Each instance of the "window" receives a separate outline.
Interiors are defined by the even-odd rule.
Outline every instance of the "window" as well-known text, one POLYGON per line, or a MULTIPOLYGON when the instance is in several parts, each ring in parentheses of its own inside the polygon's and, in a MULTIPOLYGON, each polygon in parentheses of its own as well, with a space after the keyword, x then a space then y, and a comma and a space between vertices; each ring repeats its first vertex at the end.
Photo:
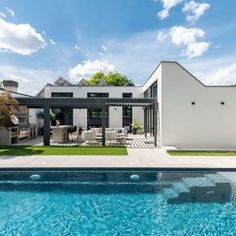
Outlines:
POLYGON ((151 98, 153 98, 157 97, 157 83, 156 83, 152 85, 151 88, 151 98))
POLYGON ((89 98, 93 98, 100 97, 100 98, 109 97, 109 93, 87 93, 87 97, 89 98))
MULTIPOLYGON (((53 108, 52 110, 56 117, 56 120, 59 120, 62 125, 73 125, 73 109, 71 108, 53 108)), ((57 92, 52 92, 51 96, 54 97, 63 98, 69 97, 73 97, 73 93, 67 93, 61 92, 63 93, 57 92)), ((53 121, 52 125, 55 125, 55 121, 53 121)))
MULTIPOLYGON (((123 127, 129 127, 129 130, 131 130, 130 124, 132 123, 132 106, 123 106, 123 127)), ((132 93, 123 93, 122 96, 124 98, 132 98, 132 93)))
MULTIPOLYGON (((90 108, 88 109, 87 110, 87 114, 88 120, 87 124, 88 130, 91 127, 101 127, 102 125, 102 109, 98 108, 90 108)), ((87 97, 90 98, 104 98, 109 97, 109 93, 87 93, 87 97)), ((106 122, 105 120, 107 128, 108 126, 108 118, 107 120, 108 115, 108 111, 106 111, 105 114, 106 122)))
POLYGON ((68 93, 60 92, 62 93, 58 92, 52 92, 51 95, 51 97, 73 97, 73 93, 68 93))
POLYGON ((156 98, 157 96, 157 82, 156 82, 150 86, 144 93, 144 98, 156 98))
POLYGON ((149 96, 149 90, 147 89, 144 93, 144 98, 148 98, 149 96))

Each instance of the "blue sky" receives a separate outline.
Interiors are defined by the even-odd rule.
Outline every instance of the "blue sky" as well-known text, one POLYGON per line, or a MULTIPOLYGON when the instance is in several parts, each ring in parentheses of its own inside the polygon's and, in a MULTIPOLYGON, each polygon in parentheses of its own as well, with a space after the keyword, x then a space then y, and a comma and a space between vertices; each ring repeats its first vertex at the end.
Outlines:
POLYGON ((88 78, 99 69, 108 72, 112 70, 120 72, 126 75, 136 83, 141 85, 148 77, 161 60, 175 60, 179 62, 206 84, 236 84, 236 18, 235 14, 236 0, 207 0, 203 1, 197 0, 73 0, 42 0, 38 1, 24 0, 1 0, 0 5, 0 79, 14 79, 20 83, 19 91, 34 94, 38 91, 48 82, 54 82, 60 75, 75 83, 82 78, 88 78))

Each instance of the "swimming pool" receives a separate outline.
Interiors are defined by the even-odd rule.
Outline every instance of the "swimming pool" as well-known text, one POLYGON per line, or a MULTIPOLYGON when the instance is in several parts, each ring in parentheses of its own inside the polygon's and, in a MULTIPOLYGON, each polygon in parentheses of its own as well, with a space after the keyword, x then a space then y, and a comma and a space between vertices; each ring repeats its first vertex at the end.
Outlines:
POLYGON ((104 170, 100 171, 57 171, 27 170, 15 171, 6 170, 0 172, 0 235, 166 235, 236 235, 236 184, 230 180, 236 177, 233 173, 208 172, 168 171, 140 171, 136 170, 130 171, 121 170, 111 171, 104 170))

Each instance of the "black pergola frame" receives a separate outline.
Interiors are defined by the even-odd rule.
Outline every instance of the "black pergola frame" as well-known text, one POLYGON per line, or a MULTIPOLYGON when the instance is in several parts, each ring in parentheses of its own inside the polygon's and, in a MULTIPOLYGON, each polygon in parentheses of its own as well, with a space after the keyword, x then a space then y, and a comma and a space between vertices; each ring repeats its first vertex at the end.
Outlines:
POLYGON ((144 107, 144 129, 145 137, 147 137, 147 112, 151 107, 154 111, 153 127, 154 145, 156 148, 157 144, 157 120, 158 104, 156 98, 70 98, 53 98, 23 97, 16 98, 20 105, 26 106, 30 109, 40 108, 44 110, 44 131, 43 140, 44 146, 50 146, 50 108, 68 108, 79 109, 98 108, 102 109, 102 145, 105 146, 105 130, 106 126, 105 121, 105 112, 108 107, 113 106, 125 106, 140 107, 144 107))

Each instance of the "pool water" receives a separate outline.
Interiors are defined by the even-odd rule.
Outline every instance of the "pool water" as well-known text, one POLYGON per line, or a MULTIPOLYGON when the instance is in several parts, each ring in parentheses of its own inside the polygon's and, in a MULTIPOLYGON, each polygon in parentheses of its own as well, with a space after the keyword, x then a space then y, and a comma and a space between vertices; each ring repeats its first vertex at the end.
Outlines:
POLYGON ((0 235, 106 235, 161 235, 165 236, 172 235, 236 235, 236 185, 226 177, 225 173, 185 172, 126 172, 122 171, 110 172, 61 171, 55 172, 31 172, 27 171, 19 172, 4 171, 0 173, 0 235), (140 177, 132 179, 132 174, 140 177))

